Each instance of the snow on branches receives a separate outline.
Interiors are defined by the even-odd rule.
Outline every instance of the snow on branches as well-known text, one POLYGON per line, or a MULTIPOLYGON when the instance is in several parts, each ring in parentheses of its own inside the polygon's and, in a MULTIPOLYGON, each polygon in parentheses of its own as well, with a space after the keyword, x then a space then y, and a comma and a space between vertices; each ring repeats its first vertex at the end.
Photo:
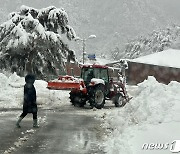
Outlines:
MULTIPOLYGON (((45 8, 39 10, 29 7, 25 6, 21 6, 20 12, 14 12, 9 15, 9 20, 1 25, 0 24, 0 28, 3 33, 3 38, 1 38, 1 42, 3 41, 2 39, 5 38, 4 35, 8 37, 8 36, 13 38, 9 38, 8 46, 6 47, 10 48, 12 47, 16 47, 20 44, 21 44, 25 45, 29 43, 29 41, 34 40, 38 38, 43 39, 47 39, 51 38, 51 41, 57 42, 61 37, 58 35, 54 35, 54 33, 58 34, 58 30, 60 30, 62 34, 67 33, 67 38, 70 40, 74 38, 76 34, 75 33, 72 27, 68 25, 68 16, 64 9, 59 9, 53 6, 45 8), (6 34, 7 30, 8 31, 11 30, 11 32, 6 34), (49 31, 55 32, 53 33, 49 33, 49 31)), ((7 41, 6 39, 5 42, 7 41)))
POLYGON ((120 51, 120 49, 119 48, 115 48, 113 52, 115 56, 114 57, 118 59, 119 58, 135 58, 158 52, 160 52, 166 49, 171 48, 179 48, 178 44, 179 44, 180 41, 177 41, 180 35, 180 27, 176 25, 174 25, 165 29, 155 30, 151 33, 145 36, 140 36, 137 38, 133 40, 131 40, 126 44, 125 49, 124 51, 120 51))
MULTIPOLYGON (((12 57, 19 58, 24 58, 28 61, 32 61, 36 57, 39 55, 45 55, 39 57, 43 65, 57 66, 54 64, 57 61, 58 64, 63 61, 62 57, 68 57, 70 51, 67 46, 63 42, 61 36, 63 34, 65 34, 69 40, 73 40, 76 36, 75 32, 72 27, 68 23, 68 16, 66 12, 63 8, 57 8, 53 6, 41 9, 35 9, 31 7, 26 6, 22 5, 19 12, 14 12, 10 13, 8 17, 8 21, 7 21, 0 25, 0 49, 1 59, 3 55, 6 57, 5 59, 10 61, 12 57)), ((43 70, 41 69, 40 73, 43 70)), ((27 66, 23 66, 24 68, 27 66)))

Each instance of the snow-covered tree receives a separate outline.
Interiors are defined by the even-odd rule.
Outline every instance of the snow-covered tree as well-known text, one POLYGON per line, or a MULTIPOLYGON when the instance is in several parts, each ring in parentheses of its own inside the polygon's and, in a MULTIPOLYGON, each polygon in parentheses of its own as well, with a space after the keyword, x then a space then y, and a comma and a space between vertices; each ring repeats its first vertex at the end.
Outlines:
POLYGON ((172 27, 167 27, 169 28, 159 30, 155 30, 150 34, 146 36, 140 36, 137 38, 128 42, 126 45, 124 50, 118 52, 118 56, 116 53, 117 53, 116 49, 113 53, 116 55, 116 59, 125 58, 135 58, 153 53, 158 52, 160 52, 168 48, 178 48, 179 41, 178 40, 180 37, 180 26, 173 25, 172 27))
POLYGON ((24 75, 24 73, 31 72, 35 73, 39 78, 45 77, 48 75, 53 75, 57 74, 56 69, 64 71, 64 61, 67 60, 74 59, 74 54, 62 40, 61 35, 62 34, 66 35, 69 40, 75 39, 75 33, 72 27, 68 23, 68 16, 66 12, 63 8, 57 8, 53 6, 41 9, 37 9, 26 6, 21 6, 20 11, 9 13, 9 20, 0 25, 0 69, 11 69, 14 65, 17 69, 17 73, 24 75))

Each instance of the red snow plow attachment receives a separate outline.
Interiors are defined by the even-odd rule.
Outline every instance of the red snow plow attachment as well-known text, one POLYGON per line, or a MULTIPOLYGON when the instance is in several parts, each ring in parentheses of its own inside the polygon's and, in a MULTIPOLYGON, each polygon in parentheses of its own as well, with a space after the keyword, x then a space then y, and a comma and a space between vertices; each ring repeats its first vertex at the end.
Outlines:
POLYGON ((85 85, 83 81, 77 78, 72 77, 74 76, 69 76, 67 75, 65 76, 59 76, 59 78, 54 80, 49 81, 47 87, 48 89, 59 90, 67 90, 76 89, 80 89, 78 90, 85 88, 85 85))

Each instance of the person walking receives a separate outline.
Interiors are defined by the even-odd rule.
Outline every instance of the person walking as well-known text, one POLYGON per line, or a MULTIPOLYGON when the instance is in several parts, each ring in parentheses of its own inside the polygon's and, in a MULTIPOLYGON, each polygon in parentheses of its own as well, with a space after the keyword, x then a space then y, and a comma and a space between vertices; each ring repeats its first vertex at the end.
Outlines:
POLYGON ((23 107, 23 111, 18 120, 16 123, 16 125, 19 129, 21 127, 20 124, 20 123, 25 116, 29 113, 32 113, 33 115, 33 127, 39 127, 38 125, 37 116, 37 112, 38 110, 36 102, 36 91, 34 85, 33 85, 35 81, 35 76, 33 74, 29 74, 25 76, 25 80, 26 84, 24 86, 24 98, 23 107))

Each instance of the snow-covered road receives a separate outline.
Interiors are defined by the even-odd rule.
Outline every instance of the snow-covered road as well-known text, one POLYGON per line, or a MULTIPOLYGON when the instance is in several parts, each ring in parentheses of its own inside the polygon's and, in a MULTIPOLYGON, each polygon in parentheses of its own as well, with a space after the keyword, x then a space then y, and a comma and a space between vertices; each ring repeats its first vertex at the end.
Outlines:
MULTIPOLYGON (((38 146, 48 145, 50 151, 56 148, 57 145, 49 144, 50 138, 54 139, 54 135, 47 135, 48 130, 53 131, 53 134, 57 134, 57 130, 61 132, 62 128, 66 128, 64 135, 64 141, 67 142, 69 137, 65 137, 68 131, 71 132, 71 128, 76 126, 69 125, 69 122, 75 113, 75 121, 81 121, 82 128, 88 128, 83 134, 82 129, 78 129, 77 132, 70 135, 76 143, 68 142, 72 144, 72 148, 69 153, 76 151, 76 147, 88 147, 88 149, 93 145, 97 144, 96 139, 100 141, 98 136, 101 131, 101 137, 102 145, 97 146, 100 152, 110 154, 169 154, 180 151, 180 111, 180 83, 173 81, 167 85, 162 84, 157 82, 154 77, 149 77, 146 81, 136 86, 128 86, 128 93, 133 96, 132 100, 122 108, 116 108, 108 102, 105 105, 104 109, 99 110, 75 108, 69 102, 69 91, 51 91, 46 88, 47 84, 45 81, 36 80, 35 85, 37 92, 37 102, 40 109, 47 112, 40 112, 40 125, 44 126, 48 123, 47 128, 42 126, 42 133, 44 130, 46 144, 39 144, 38 146), (67 123, 69 127, 64 126, 61 118, 68 117, 67 123), (88 125, 89 119, 91 117, 95 117, 92 122, 93 126, 88 125), (53 124, 56 124, 55 120, 59 121, 55 128, 50 129, 53 124), (62 110, 67 107, 67 113, 62 110), (89 143, 87 141, 87 137, 83 137, 88 135, 89 143), (86 133, 88 129, 92 133, 86 133), (49 113, 48 116, 44 113, 49 113), (87 116, 87 118, 82 118, 87 116)), ((14 74, 8 77, 3 74, 0 74, 0 110, 13 110, 18 108, 19 110, 11 112, 0 112, 1 120, 1 127, 2 127, 0 135, 9 133, 13 139, 18 138, 16 145, 19 145, 23 140, 27 140, 26 137, 19 137, 20 132, 14 131, 14 124, 20 114, 22 105, 24 78, 21 78, 14 74)), ((42 136, 41 132, 41 128, 37 130, 32 130, 32 124, 30 118, 25 121, 25 131, 22 127, 23 134, 35 134, 42 136)), ((27 143, 28 147, 34 146, 33 141, 36 141, 36 135, 27 143)), ((59 142, 60 145, 69 145, 63 143, 58 140, 58 137, 62 138, 62 134, 58 134, 57 137, 53 143, 59 142)), ((7 140, 7 147, 15 146, 13 141, 7 140)), ((73 121, 72 119, 72 124, 77 124, 73 121)), ((81 151, 81 153, 86 153, 85 151, 81 151)), ((91 151, 92 153, 96 153, 95 151, 91 151)), ((67 151, 67 146, 64 146, 67 151)), ((41 149, 36 148, 37 151, 41 149)), ((6 147, 4 150, 8 150, 6 147)))
POLYGON ((40 108, 39 117, 40 127, 36 129, 32 127, 32 115, 29 115, 22 121, 20 129, 15 127, 15 122, 16 118, 13 116, 20 113, 20 110, 9 111, 3 112, 0 116, 1 120, 0 145, 0 153, 5 154, 11 153, 16 154, 32 154, 30 153, 39 154, 41 153, 46 154, 53 153, 57 154, 61 153, 68 154, 82 154, 86 153, 89 154, 96 153, 101 154, 105 153, 103 145, 103 138, 105 131, 101 126, 101 121, 95 118, 95 113, 96 111, 92 113, 92 110, 88 108, 81 109, 79 108, 75 108, 71 105, 67 104, 58 109, 45 110, 40 108))

